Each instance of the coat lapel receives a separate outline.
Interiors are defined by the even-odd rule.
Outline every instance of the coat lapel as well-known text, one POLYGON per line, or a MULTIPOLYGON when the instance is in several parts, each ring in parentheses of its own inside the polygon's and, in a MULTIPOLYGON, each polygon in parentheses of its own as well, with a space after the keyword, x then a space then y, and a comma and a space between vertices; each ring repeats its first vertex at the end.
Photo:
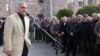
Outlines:
POLYGON ((16 18, 18 21, 18 22, 24 32, 24 29, 21 19, 17 13, 16 14, 16 18))
POLYGON ((25 33, 27 30, 26 31, 27 28, 27 19, 28 18, 24 17, 25 25, 25 33))
POLYGON ((25 30, 26 32, 29 26, 29 21, 27 17, 26 16, 24 17, 25 21, 25 30))

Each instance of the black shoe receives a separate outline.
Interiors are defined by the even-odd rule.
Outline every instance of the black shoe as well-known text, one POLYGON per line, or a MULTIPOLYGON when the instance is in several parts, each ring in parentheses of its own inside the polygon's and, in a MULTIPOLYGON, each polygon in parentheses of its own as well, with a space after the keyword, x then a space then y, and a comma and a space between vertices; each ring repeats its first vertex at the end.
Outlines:
POLYGON ((65 51, 61 51, 60 53, 65 53, 65 51))
POLYGON ((0 46, 3 46, 3 44, 0 44, 0 46))
POLYGON ((52 47, 54 47, 53 43, 51 46, 52 47))

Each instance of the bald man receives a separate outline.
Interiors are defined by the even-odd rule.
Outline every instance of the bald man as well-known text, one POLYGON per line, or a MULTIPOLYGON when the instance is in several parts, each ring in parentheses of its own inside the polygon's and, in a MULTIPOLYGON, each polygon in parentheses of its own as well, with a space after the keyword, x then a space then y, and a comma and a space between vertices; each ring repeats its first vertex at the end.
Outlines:
POLYGON ((29 21, 30 21, 28 17, 25 15, 27 11, 27 6, 25 2, 20 2, 19 4, 18 2, 17 12, 7 17, 5 24, 4 33, 4 47, 5 49, 4 50, 7 56, 27 56, 28 54, 28 49, 31 44, 29 37, 29 21))

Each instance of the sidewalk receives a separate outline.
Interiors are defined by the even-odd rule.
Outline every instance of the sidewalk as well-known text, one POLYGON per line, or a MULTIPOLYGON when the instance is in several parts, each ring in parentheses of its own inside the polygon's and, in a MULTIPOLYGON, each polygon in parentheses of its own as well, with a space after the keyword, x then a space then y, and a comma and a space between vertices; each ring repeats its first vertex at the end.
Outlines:
POLYGON ((6 56, 3 52, 3 48, 5 47, 1 46, 0 47, 0 56, 6 56))
MULTIPOLYGON (((56 56, 56 52, 53 46, 52 48, 50 44, 46 44, 45 42, 36 42, 38 43, 33 43, 32 47, 30 49, 29 56, 56 56)), ((64 56, 64 54, 59 53, 59 55, 57 56, 64 56)))
MULTIPOLYGON (((29 51, 29 55, 27 56, 56 56, 56 52, 54 48, 53 46, 52 48, 50 44, 46 44, 45 42, 34 42, 30 48, 29 51)), ((5 47, 1 46, 0 47, 0 56, 6 56, 3 52, 3 48, 5 47)), ((64 54, 59 53, 59 55, 57 56, 64 56, 64 54)))

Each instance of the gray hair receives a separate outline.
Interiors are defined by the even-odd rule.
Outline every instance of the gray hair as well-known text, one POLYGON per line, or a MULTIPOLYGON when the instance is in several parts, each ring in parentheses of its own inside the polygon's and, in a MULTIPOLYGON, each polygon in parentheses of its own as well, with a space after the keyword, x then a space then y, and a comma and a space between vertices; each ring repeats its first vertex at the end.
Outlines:
POLYGON ((15 8, 15 11, 18 11, 18 9, 21 5, 26 4, 27 6, 27 3, 25 2, 18 2, 15 8))
POLYGON ((18 2, 17 8, 24 4, 28 5, 25 3, 27 2, 18 2))

